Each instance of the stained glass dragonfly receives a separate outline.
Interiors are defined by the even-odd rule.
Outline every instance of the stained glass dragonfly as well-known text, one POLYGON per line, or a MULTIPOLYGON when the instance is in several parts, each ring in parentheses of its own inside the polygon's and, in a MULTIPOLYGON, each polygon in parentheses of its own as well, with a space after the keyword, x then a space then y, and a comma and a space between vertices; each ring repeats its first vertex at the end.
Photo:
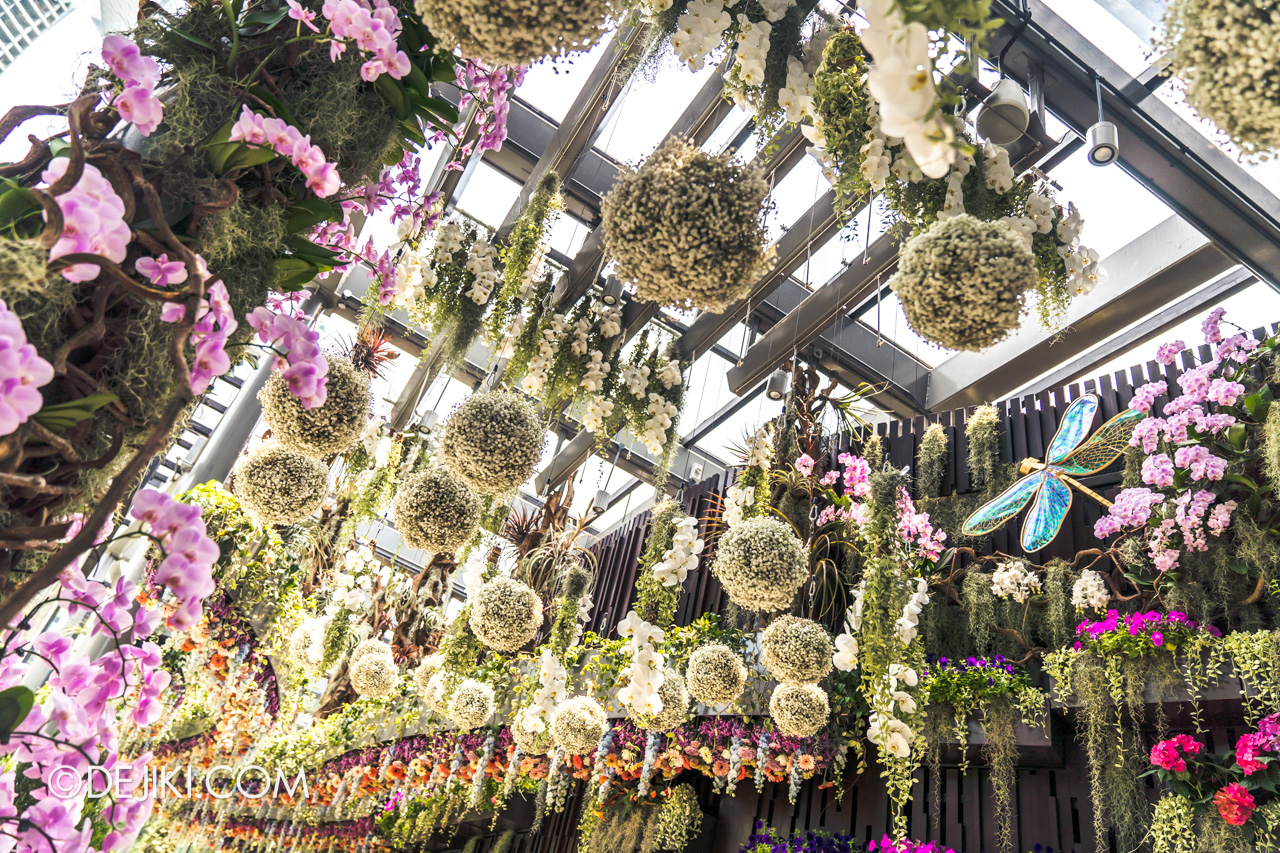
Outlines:
POLYGON ((1092 393, 1074 400, 1064 413, 1062 421, 1047 449, 1044 463, 1030 457, 1021 461, 1018 472, 1024 476, 998 496, 974 512, 964 523, 962 533, 971 536, 984 535, 1001 527, 1034 500, 1023 525, 1021 539, 1022 548, 1029 553, 1046 547, 1057 535, 1072 505, 1072 487, 1106 507, 1110 507, 1111 503, 1073 478, 1101 472, 1125 451, 1137 423, 1146 416, 1142 412, 1127 410, 1109 420, 1092 435, 1087 435, 1100 404, 1099 398, 1092 393))

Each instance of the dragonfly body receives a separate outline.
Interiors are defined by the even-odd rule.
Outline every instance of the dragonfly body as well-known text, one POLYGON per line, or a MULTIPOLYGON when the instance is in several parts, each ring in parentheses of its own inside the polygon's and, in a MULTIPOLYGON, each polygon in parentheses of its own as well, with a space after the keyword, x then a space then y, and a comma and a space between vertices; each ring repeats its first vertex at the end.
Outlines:
POLYGON ((1129 409, 1109 420, 1090 437, 1088 433, 1101 402, 1096 395, 1090 394, 1073 401, 1064 414, 1062 422, 1050 443, 1043 462, 1032 458, 1023 459, 1018 470, 1024 476, 994 499, 978 509, 965 522, 961 532, 969 536, 984 535, 1001 527, 1030 503, 1031 507, 1024 522, 1021 539, 1023 550, 1030 552, 1041 550, 1055 538, 1071 508, 1073 487, 1105 506, 1111 503, 1082 484, 1075 478, 1096 473, 1106 468, 1124 451, 1137 424, 1146 415, 1129 409))

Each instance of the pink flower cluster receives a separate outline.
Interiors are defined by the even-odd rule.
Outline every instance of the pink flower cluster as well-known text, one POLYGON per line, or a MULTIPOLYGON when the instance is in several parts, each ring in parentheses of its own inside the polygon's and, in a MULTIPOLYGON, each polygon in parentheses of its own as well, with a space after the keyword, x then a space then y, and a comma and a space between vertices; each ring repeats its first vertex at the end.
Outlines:
POLYGON ((817 526, 821 527, 837 519, 846 520, 858 526, 866 524, 870 516, 870 509, 868 504, 855 502, 846 508, 829 505, 822 510, 817 519, 817 526))
POLYGON ((935 841, 925 842, 920 842, 909 839, 895 841, 885 834, 879 842, 872 840, 867 848, 870 853, 957 853, 951 848, 944 849, 940 843, 935 841))
POLYGON ((909 543, 913 543, 919 546, 921 556, 935 561, 942 553, 947 535, 943 529, 934 529, 927 513, 920 513, 916 511, 912 500, 906 491, 902 490, 897 501, 898 515, 898 531, 900 536, 909 543))
POLYGON ((1157 398, 1167 393, 1167 384, 1164 380, 1145 384, 1135 389, 1135 396, 1130 402, 1128 408, 1149 414, 1154 403, 1157 398))
MULTIPOLYGON (((115 263, 121 263, 125 258, 132 233, 128 224, 124 221, 125 205, 109 182, 96 167, 86 163, 80 178, 74 186, 56 199, 63 218, 63 230, 50 251, 50 260, 76 253, 98 254, 115 263)), ((98 276, 100 268, 95 264, 78 263, 61 270, 63 277, 72 282, 90 281, 98 276)), ((67 157, 59 157, 52 160, 42 175, 43 182, 50 186, 63 176, 69 164, 67 157)))
POLYGON ((842 465, 846 466, 843 475, 844 495, 860 498, 870 494, 870 483, 871 465, 863 458, 846 452, 839 455, 838 460, 842 465))
POLYGON ((456 82, 463 91, 459 109, 465 109, 474 99, 478 104, 477 119, 480 136, 476 146, 481 150, 499 150, 506 138, 510 95, 523 81, 526 69, 519 67, 513 69, 499 68, 489 72, 472 60, 465 60, 456 67, 456 82))
POLYGON ((1280 712, 1264 718, 1259 722, 1257 731, 1240 736, 1235 749, 1235 761, 1246 776, 1264 769, 1270 759, 1264 753, 1280 753, 1280 712))
POLYGON ((1130 488, 1120 492, 1110 510, 1095 523, 1095 535, 1099 538, 1105 538, 1126 528, 1141 527, 1150 519, 1153 508, 1165 500, 1165 496, 1146 488, 1130 488))
POLYGON ((388 0, 374 0, 372 6, 362 0, 325 0, 321 12, 329 24, 333 39, 330 43, 330 59, 335 62, 345 51, 349 43, 354 43, 369 59, 361 67, 361 77, 371 83, 384 73, 398 80, 409 74, 411 67, 409 56, 402 50, 398 50, 396 39, 403 29, 398 12, 388 0))
POLYGON ((152 755, 148 752, 129 760, 119 754, 119 713, 128 713, 127 722, 141 726, 158 719, 162 707, 159 697, 169 688, 170 674, 161 667, 161 651, 155 643, 146 641, 160 624, 161 611, 136 607, 137 586, 123 577, 112 586, 85 578, 77 569, 67 569, 60 577, 61 601, 71 601, 70 613, 88 615, 91 625, 82 642, 73 637, 74 621, 66 630, 47 630, 32 637, 4 636, 7 653, 0 661, 0 690, 16 686, 28 675, 29 666, 16 651, 52 670, 36 704, 0 750, 25 769, 32 804, 20 810, 16 803, 16 775, 13 769, 0 775, 0 853, 104 853, 129 850, 152 812, 152 797, 132 799, 127 794, 139 784, 152 755), (100 816, 109 829, 99 843, 93 845, 94 824, 85 812, 87 798, 64 796, 73 781, 84 786, 92 765, 116 773, 125 796, 110 803, 100 816), (109 641, 108 651, 95 659, 86 654, 101 638, 109 641))
POLYGON ((1166 365, 1171 365, 1178 354, 1187 349, 1187 345, 1181 340, 1177 340, 1169 344, 1165 344, 1158 347, 1156 359, 1159 364, 1166 365))
POLYGON ((815 462, 808 454, 802 454, 794 463, 797 470, 803 477, 811 477, 812 475, 815 462))
POLYGON ((304 136, 299 130, 281 119, 260 115, 243 104, 241 113, 230 133, 230 140, 253 145, 270 146, 280 156, 290 157, 291 162, 306 176, 306 184, 319 198, 325 198, 338 190, 341 182, 335 164, 326 160, 324 152, 319 146, 312 144, 309 135, 304 136))
POLYGON ((123 36, 109 35, 103 40, 102 55, 112 71, 124 84, 124 90, 114 99, 113 104, 124 121, 132 123, 141 135, 148 136, 157 128, 163 119, 164 107, 154 90, 160 79, 160 70, 154 59, 142 55, 137 44, 123 36))
MULTIPOLYGON (((1171 611, 1166 614, 1155 611, 1132 613, 1122 617, 1117 610, 1110 609, 1104 619, 1097 621, 1081 621, 1076 628, 1077 637, 1095 641, 1109 634, 1126 634, 1133 637, 1146 637, 1157 648, 1165 643, 1165 631, 1192 631, 1202 626, 1181 611, 1171 611)), ((1221 636, 1221 631, 1207 624, 1202 629, 1215 636, 1221 636)), ((1075 650, 1083 649, 1083 643, 1078 640, 1074 645, 1075 650)))
POLYGON ((247 318, 248 324, 258 332, 259 339, 270 346, 277 354, 275 368, 282 371, 292 393, 297 396, 305 410, 324 404, 327 395, 326 386, 328 363, 319 345, 319 334, 310 328, 303 320, 290 316, 273 313, 265 307, 258 307, 247 318))
MULTIPOLYGON (((193 392, 197 394, 203 393, 214 379, 231 369, 231 361, 225 349, 230 334, 238 327, 225 285, 218 279, 208 286, 205 296, 201 299, 197 312, 197 318, 190 336, 190 341, 195 349, 195 357, 190 367, 190 379, 193 392)), ((161 319, 167 322, 176 322, 185 316, 185 304, 170 301, 163 307, 161 319)), ((203 273, 203 260, 200 264, 203 273)))
POLYGON ((1183 734, 1159 742, 1153 746, 1150 755, 1151 764, 1176 773, 1186 772, 1188 766, 1182 754, 1194 756, 1198 754, 1204 749, 1203 744, 1188 735, 1183 734))
POLYGON ((40 356, 35 347, 28 342, 19 317, 0 299, 0 436, 10 435, 43 407, 43 396, 37 389, 49 383, 55 377, 52 365, 40 356))
POLYGON ((202 613, 202 601, 214 592, 212 570, 221 553, 215 541, 210 539, 198 505, 183 503, 155 489, 143 489, 136 495, 130 510, 131 517, 143 523, 151 536, 155 538, 165 555, 154 576, 155 582, 169 589, 180 602, 179 608, 168 618, 169 625, 176 630, 186 630, 196 625, 202 613))

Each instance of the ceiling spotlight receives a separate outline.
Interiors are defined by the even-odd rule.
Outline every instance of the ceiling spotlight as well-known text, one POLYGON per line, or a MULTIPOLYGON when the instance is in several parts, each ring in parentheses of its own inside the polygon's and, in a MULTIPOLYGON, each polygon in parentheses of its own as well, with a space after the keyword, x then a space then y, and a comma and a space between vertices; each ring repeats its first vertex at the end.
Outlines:
POLYGON ((616 276, 609 276, 604 283, 601 300, 605 305, 612 306, 616 305, 621 301, 623 290, 623 282, 616 276))
POLYGON ((431 430, 439 420, 439 414, 434 410, 429 410, 420 417, 419 424, 420 428, 427 431, 431 430))
POLYGON ((982 138, 994 144, 1003 146, 1013 143, 1026 131, 1029 125, 1030 112, 1022 88, 1013 80, 1006 77, 1000 80, 979 108, 975 121, 975 127, 982 138))
POLYGON ((789 389, 790 381, 790 374, 782 368, 779 368, 770 375, 766 385, 766 394, 769 399, 777 401, 783 399, 786 395, 789 389))
POLYGON ((1095 81, 1098 111, 1098 121, 1087 132, 1086 140, 1088 149, 1087 156, 1090 163, 1096 166, 1105 166, 1111 164, 1118 158, 1119 146, 1118 130, 1115 124, 1104 120, 1103 113, 1101 79, 1096 77, 1095 81))

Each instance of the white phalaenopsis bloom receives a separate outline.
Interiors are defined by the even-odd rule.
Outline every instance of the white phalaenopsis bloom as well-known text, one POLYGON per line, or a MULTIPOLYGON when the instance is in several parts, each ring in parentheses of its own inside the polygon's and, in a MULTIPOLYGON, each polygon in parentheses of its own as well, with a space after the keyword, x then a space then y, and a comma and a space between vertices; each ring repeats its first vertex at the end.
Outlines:
POLYGON ((682 375, 679 363, 675 361, 667 361, 662 367, 659 372, 659 379, 667 390, 682 383, 682 375))
POLYGON ((546 731, 557 704, 568 698, 567 687, 567 672, 557 657, 549 650, 544 649, 539 660, 539 674, 540 684, 531 699, 531 704, 520 712, 517 722, 525 731, 536 734, 546 731))
POLYGON ((426 293, 426 286, 435 284, 436 276, 434 268, 429 265, 421 254, 410 249, 403 254, 395 270, 394 289, 391 295, 391 304, 401 307, 409 306, 426 293))
POLYGON ((987 186, 999 194, 1003 194, 1011 191, 1016 176, 1012 167, 1007 150, 1003 147, 987 142, 984 147, 985 161, 985 178, 987 186))
POLYGON ((574 355, 580 356, 586 354, 588 350, 588 342, 591 329, 591 320, 589 316, 583 316, 577 322, 574 328, 574 339, 571 345, 571 350, 574 355))
POLYGON ((660 456, 667 441, 667 431, 671 429, 679 412, 677 407, 656 393, 649 393, 650 401, 646 409, 649 415, 644 424, 644 432, 641 436, 641 440, 646 446, 650 453, 660 456))
POLYGON ((914 732, 903 722, 887 714, 872 712, 870 719, 870 725, 867 733, 868 739, 885 749, 891 755, 898 758, 907 758, 911 751, 911 743, 915 737, 914 732))
POLYGON ((611 417, 614 407, 614 402, 600 397, 592 397, 589 402, 583 417, 583 426, 589 433, 600 433, 604 428, 606 420, 611 417))
POLYGON ((896 691, 899 682, 909 687, 914 687, 918 685, 918 675, 915 670, 908 666, 903 664, 891 664, 889 667, 889 683, 890 691, 896 691))
POLYGON ((1091 570, 1084 570, 1074 584, 1072 591, 1072 604, 1079 609, 1106 609, 1110 599, 1110 590, 1105 578, 1101 573, 1091 570))
POLYGON ((755 486, 740 487, 732 485, 728 490, 723 513, 723 520, 726 527, 732 527, 741 522, 744 517, 745 509, 754 503, 755 495, 755 486))
POLYGON ((627 683, 617 694, 620 703, 640 714, 650 715, 662 712, 662 701, 657 694, 666 679, 661 670, 665 663, 665 657, 655 649, 654 644, 661 642, 664 636, 664 632, 641 618, 633 609, 617 626, 618 635, 629 638, 627 646, 632 661, 626 673, 627 683))
POLYGON ((945 177, 955 155, 953 124, 936 108, 938 100, 933 73, 934 69, 927 29, 919 22, 906 23, 896 0, 866 0, 860 7, 868 23, 861 34, 863 45, 874 61, 868 70, 868 90, 880 106, 880 118, 885 135, 903 139, 910 154, 924 174, 933 178, 945 177))
POLYGON ((748 451, 747 465, 751 467, 758 467, 764 470, 769 470, 771 465, 770 461, 772 454, 771 437, 769 427, 766 425, 755 432, 752 437, 748 451))
POLYGON ((592 350, 590 354, 591 360, 581 382, 581 387, 590 392, 597 393, 601 391, 606 376, 611 371, 612 365, 605 360, 602 352, 598 350, 592 350))
POLYGON ((439 227, 436 232, 435 243, 436 252, 448 255, 462 248, 465 236, 461 227, 456 222, 447 222, 439 227))
POLYGON ((482 238, 477 238, 472 245, 465 268, 475 276, 475 280, 466 294, 475 304, 482 305, 488 301, 491 292, 498 280, 496 265, 498 258, 498 250, 482 238))
POLYGON ((599 303, 598 308, 600 319, 600 333, 606 339, 618 336, 622 330, 622 310, 619 305, 609 306, 599 303))
POLYGON ((1041 591, 1041 582, 1037 573, 1031 570, 1027 564, 1020 560, 1011 560, 1000 564, 992 576, 992 593, 999 598, 1011 598, 1019 603, 1025 603, 1030 596, 1041 591))
POLYGON ((904 646, 908 646, 918 633, 919 614, 929 600, 927 581, 922 578, 917 580, 917 590, 904 606, 903 614, 895 624, 896 633, 904 646))
POLYGON ((724 31, 728 29, 733 21, 720 0, 692 0, 677 22, 677 31, 672 35, 670 43, 675 54, 694 72, 702 68, 709 54, 720 47, 724 31))
POLYGON ((835 646, 836 650, 832 657, 833 665, 841 671, 846 672, 858 669, 858 655, 859 647, 856 639, 850 633, 840 633, 835 640, 835 646))
POLYGON ((677 521, 672 547, 667 550, 662 560, 653 566, 654 577, 665 586, 671 587, 683 584, 691 570, 697 567, 698 557, 704 547, 704 542, 697 535, 697 519, 690 516, 677 521))
POLYGON ((622 379, 628 391, 637 399, 643 399, 647 391, 650 369, 646 364, 636 367, 628 365, 623 368, 622 379))

